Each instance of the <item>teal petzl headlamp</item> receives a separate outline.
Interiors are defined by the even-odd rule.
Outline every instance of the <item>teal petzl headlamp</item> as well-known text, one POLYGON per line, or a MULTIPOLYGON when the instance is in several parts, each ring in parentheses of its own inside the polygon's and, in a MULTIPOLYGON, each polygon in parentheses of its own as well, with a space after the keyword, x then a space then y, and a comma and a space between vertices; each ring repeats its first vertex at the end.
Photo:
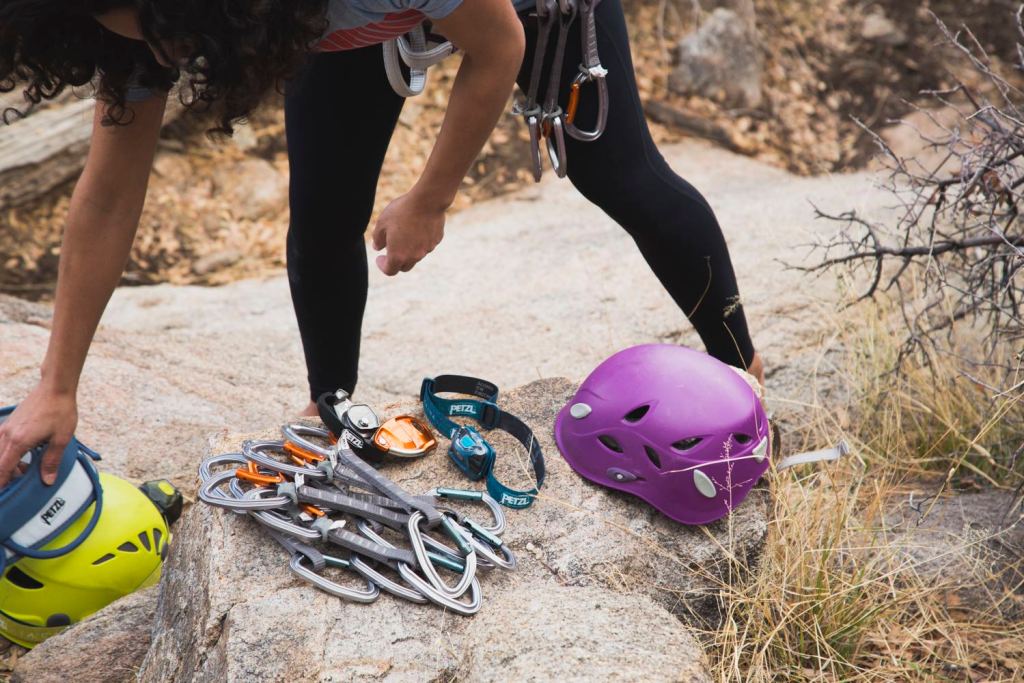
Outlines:
POLYGON ((421 386, 421 399, 426 417, 434 428, 450 438, 449 458, 472 481, 486 480, 487 492, 501 504, 511 508, 522 509, 531 505, 545 477, 545 466, 542 451, 530 428, 517 417, 501 410, 497 405, 498 387, 492 383, 481 379, 458 375, 441 375, 434 378, 425 378, 421 386), (473 418, 484 430, 499 429, 507 432, 520 441, 528 452, 537 487, 526 491, 515 490, 499 482, 494 476, 495 451, 474 426, 458 424, 449 418, 458 416, 473 418), (439 393, 471 394, 477 399, 450 399, 439 397, 439 393))

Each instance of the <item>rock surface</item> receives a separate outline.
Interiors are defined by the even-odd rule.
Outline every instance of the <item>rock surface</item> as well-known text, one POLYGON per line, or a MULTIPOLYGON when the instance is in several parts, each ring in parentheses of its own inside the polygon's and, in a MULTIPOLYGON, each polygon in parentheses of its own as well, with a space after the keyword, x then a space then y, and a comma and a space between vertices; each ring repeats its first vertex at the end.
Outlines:
POLYGON ((288 186, 287 179, 267 160, 256 158, 247 158, 230 166, 216 171, 213 178, 217 191, 229 199, 234 217, 254 220, 280 211, 280 207, 287 202, 288 186))
POLYGON ((950 604, 992 617, 1010 620, 1024 620, 1024 576, 1021 559, 1024 555, 1024 510, 1018 497, 1011 492, 989 491, 981 493, 965 493, 933 499, 908 500, 887 516, 884 534, 891 547, 896 549, 900 563, 908 567, 927 584, 945 590, 950 604))
MULTIPOLYGON (((541 377, 566 376, 579 380, 611 353, 632 344, 662 341, 702 348, 698 337, 645 264, 628 235, 566 183, 550 177, 536 187, 468 209, 451 218, 443 244, 412 271, 390 279, 371 266, 371 288, 365 321, 358 398, 376 405, 416 395, 423 375, 455 371, 485 377, 508 389, 541 377), (486 277, 466 263, 486 264, 486 277), (507 258, 512 253, 529 254, 529 258, 507 258)), ((244 433, 275 426, 294 416, 307 400, 302 352, 284 275, 213 288, 163 286, 118 288, 106 312, 84 370, 79 395, 79 438, 103 454, 105 469, 137 481, 162 476, 193 492, 196 455, 208 450, 210 437, 230 431, 244 433)), ((787 400, 775 408, 783 419, 814 392, 807 369, 819 364, 818 340, 837 292, 832 278, 809 278, 780 264, 807 262, 806 244, 835 230, 834 224, 815 220, 811 204, 836 212, 851 208, 877 219, 890 198, 872 189, 868 173, 805 179, 702 143, 665 146, 665 158, 708 197, 726 234, 754 339, 768 366, 770 394, 787 400)), ((50 308, 0 295, 0 406, 20 401, 37 380, 49 333, 50 308)))
POLYGON ((459 680, 476 681, 538 680, 565 681, 678 681, 682 683, 702 683, 709 680, 700 646, 683 626, 662 608, 641 596, 620 594, 594 588, 563 588, 551 586, 540 593, 527 586, 497 597, 486 612, 476 618, 466 641, 467 654, 456 675, 459 680))
POLYGON ((762 82, 763 57, 760 50, 760 38, 750 21, 731 9, 717 8, 701 25, 698 30, 684 37, 678 45, 678 65, 669 77, 669 89, 682 94, 697 94, 717 100, 730 107, 743 108, 757 108, 763 102, 762 82))
POLYGON ((12 679, 13 683, 104 683, 133 679, 150 645, 150 631, 153 621, 159 587, 153 586, 125 597, 84 620, 74 628, 49 639, 20 658, 14 669, 12 679))
MULTIPOLYGON (((494 572, 482 577, 484 609, 472 620, 445 614, 436 607, 413 605, 385 595, 372 605, 357 605, 329 597, 293 578, 285 567, 286 556, 251 520, 197 503, 186 516, 166 572, 151 648, 139 673, 143 681, 272 679, 287 675, 296 679, 437 680, 463 671, 470 680, 491 680, 495 675, 558 680, 571 671, 577 680, 600 680, 630 660, 629 678, 642 680, 705 679, 702 653, 679 620, 704 624, 717 618, 715 585, 730 569, 730 557, 755 558, 767 532, 765 497, 749 498, 728 521, 701 528, 681 527, 635 499, 594 486, 575 475, 558 454, 552 435, 554 416, 575 389, 568 380, 543 380, 506 394, 501 405, 532 425, 547 456, 548 474, 541 496, 531 509, 509 513, 509 526, 503 537, 520 559, 516 572, 494 572), (561 660, 549 663, 547 653, 561 660)), ((386 473, 415 493, 440 485, 468 485, 440 451, 420 461, 387 465, 386 473)), ((492 440, 501 454, 497 473, 513 486, 527 483, 519 471, 522 457, 506 439, 492 440)), ((411 401, 381 412, 419 411, 411 401)), ((237 437, 217 444, 222 451, 238 447, 237 437)))
MULTIPOLYGON (((491 378, 506 389, 546 375, 581 378, 609 354, 631 344, 663 340, 701 348, 698 338, 644 263, 628 236, 566 183, 550 178, 534 188, 466 210, 450 219, 444 244, 412 272, 388 279, 372 268, 359 397, 376 405, 415 395, 425 372, 462 372, 491 378), (490 277, 484 278, 465 263, 485 263, 490 277), (508 259, 505 254, 530 253, 529 259, 508 259)), ((82 376, 77 435, 104 455, 103 469, 134 480, 165 477, 193 493, 197 459, 231 434, 251 433, 292 419, 306 399, 302 354, 284 276, 214 288, 161 286, 118 289, 107 311, 82 376)), ((785 418, 813 389, 807 371, 821 360, 817 339, 836 292, 831 279, 809 279, 778 264, 806 260, 802 246, 835 226, 814 220, 810 205, 877 216, 889 199, 872 189, 867 173, 804 179, 702 143, 665 146, 666 159, 709 198, 728 239, 755 340, 768 365, 770 393, 785 399, 775 410, 785 418)), ((695 621, 716 615, 715 593, 670 563, 620 555, 625 543, 599 563, 581 547, 544 537, 521 557, 550 564, 548 588, 564 582, 575 591, 609 583, 624 591, 634 587, 615 563, 652 566, 653 582, 682 575, 691 583, 666 587, 653 597, 661 606, 695 621)), ((49 334, 51 308, 0 295, 0 406, 19 401, 35 383, 49 334)), ((391 666, 413 671, 421 659, 435 660, 432 670, 455 671, 471 663, 424 652, 446 652, 436 612, 429 612, 432 638, 426 650, 396 636, 391 666)), ((613 530, 585 515, 572 539, 583 544, 596 535, 630 535, 652 523, 643 506, 630 505, 630 517, 613 530)), ((282 553, 265 549, 277 582, 262 588, 266 601, 280 603, 287 596, 274 594, 278 584, 307 596, 309 589, 295 584, 281 565, 282 553)), ((203 637, 216 642, 223 626, 182 603, 176 627, 187 630, 203 623, 203 637)), ((573 493, 585 507, 614 496, 577 481, 573 493)), ((234 609, 222 604, 212 610, 240 621, 253 602, 234 609)), ((177 531, 182 544, 203 516, 196 512, 177 531)), ((266 634, 284 653, 295 644, 284 632, 266 634)), ((368 672, 381 664, 354 651, 351 660, 368 672)), ((561 520, 547 502, 528 514, 561 520)), ((225 652, 212 649, 208 666, 224 668, 225 652)), ((89 640, 90 631, 74 627, 62 637, 89 640)), ((484 598, 494 600, 506 592, 491 581, 484 598)), ((737 535, 760 533, 752 522, 737 535)), ((403 623, 417 610, 402 606, 403 623)), ((677 545, 688 546, 692 537, 682 534, 677 545)), ((549 443, 549 462, 558 459, 549 443)), ((757 543, 743 541, 753 554, 757 543)))

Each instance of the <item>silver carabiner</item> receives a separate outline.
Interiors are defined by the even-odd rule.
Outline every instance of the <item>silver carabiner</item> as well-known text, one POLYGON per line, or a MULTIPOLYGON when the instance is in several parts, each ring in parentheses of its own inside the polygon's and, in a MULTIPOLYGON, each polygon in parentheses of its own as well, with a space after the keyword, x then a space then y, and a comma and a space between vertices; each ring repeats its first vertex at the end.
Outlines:
POLYGON ((414 603, 421 604, 427 603, 428 599, 416 590, 402 585, 385 576, 365 562, 354 553, 349 560, 353 569, 359 573, 367 580, 386 592, 414 603))
POLYGON ((296 446, 316 454, 326 459, 332 458, 332 448, 319 445, 305 437, 314 437, 330 441, 330 432, 326 429, 300 423, 292 423, 281 426, 281 430, 285 440, 292 443, 296 446))
POLYGON ((380 590, 377 584, 369 580, 355 569, 350 561, 347 568, 351 569, 367 582, 366 590, 357 590, 343 586, 324 577, 303 565, 303 560, 307 559, 303 555, 296 553, 292 557, 289 563, 289 569, 296 575, 320 589, 332 595, 359 603, 373 603, 379 596, 380 590))
POLYGON ((258 498, 247 496, 243 500, 233 496, 227 496, 219 491, 220 487, 234 478, 235 472, 228 470, 213 475, 204 481, 199 489, 198 495, 199 499, 208 504, 238 512, 257 512, 273 510, 285 506, 291 501, 287 498, 282 496, 276 496, 269 498, 258 498))
POLYGON ((442 525, 451 539, 455 541, 461 553, 464 564, 464 570, 457 584, 453 587, 447 585, 441 578, 427 554, 419 524, 425 517, 418 511, 414 511, 410 516, 407 528, 410 540, 420 568, 424 575, 436 591, 451 598, 458 598, 466 592, 475 577, 477 565, 477 556, 474 548, 458 530, 458 524, 446 516, 442 517, 442 525))
POLYGON ((280 440, 246 440, 241 447, 246 458, 267 469, 292 476, 300 475, 315 480, 326 479, 326 473, 322 470, 305 466, 298 466, 271 458, 264 452, 284 452, 284 442, 280 440))
POLYGON ((542 178, 543 172, 541 149, 541 137, 542 139, 541 122, 539 116, 541 112, 540 107, 536 107, 528 113, 524 113, 529 135, 531 154, 530 160, 532 172, 535 182, 539 182, 542 178))
MULTIPOLYGON (((444 487, 438 487, 429 491, 427 495, 440 499, 459 500, 482 503, 487 506, 492 515, 494 524, 490 526, 480 525, 485 531, 495 535, 499 535, 504 532, 506 525, 506 518, 502 506, 485 491, 474 491, 444 487)), ((462 522, 465 518, 461 515, 458 521, 462 522)))
POLYGON ((200 482, 205 482, 213 476, 212 467, 225 464, 247 465, 248 461, 245 457, 243 453, 234 452, 221 454, 208 457, 202 460, 199 467, 198 474, 200 482))
POLYGON ((563 124, 562 119, 563 110, 559 107, 546 116, 544 124, 546 131, 545 139, 549 158, 554 171, 559 178, 564 178, 567 173, 567 166, 563 124), (554 136, 554 142, 551 141, 554 136))
POLYGON ((463 616, 470 616, 478 612, 482 604, 479 580, 474 577, 469 585, 470 598, 468 603, 460 602, 456 599, 441 593, 419 576, 408 565, 400 564, 398 570, 403 579, 426 597, 430 601, 463 616))

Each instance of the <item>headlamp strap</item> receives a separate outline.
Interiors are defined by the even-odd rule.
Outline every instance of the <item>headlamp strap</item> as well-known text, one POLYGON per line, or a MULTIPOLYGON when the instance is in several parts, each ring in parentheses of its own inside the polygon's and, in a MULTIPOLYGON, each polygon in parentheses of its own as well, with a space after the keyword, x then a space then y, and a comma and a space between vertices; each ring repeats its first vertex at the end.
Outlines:
MULTIPOLYGON (((514 509, 530 507, 545 477, 545 466, 541 448, 532 431, 523 421, 511 414, 501 410, 496 404, 499 389, 491 382, 474 377, 455 375, 440 375, 434 378, 425 378, 421 386, 421 398, 426 416, 434 428, 451 439, 460 429, 460 425, 449 418, 453 416, 471 417, 480 423, 481 427, 488 430, 497 428, 507 432, 517 439, 528 452, 537 487, 526 491, 513 489, 503 484, 495 478, 492 458, 486 472, 486 486, 490 495, 501 504, 514 509), (468 399, 449 399, 438 397, 437 393, 460 393, 474 396, 484 400, 468 399)), ((458 467, 470 476, 465 464, 452 457, 458 467)), ((495 450, 484 441, 491 453, 495 450)))

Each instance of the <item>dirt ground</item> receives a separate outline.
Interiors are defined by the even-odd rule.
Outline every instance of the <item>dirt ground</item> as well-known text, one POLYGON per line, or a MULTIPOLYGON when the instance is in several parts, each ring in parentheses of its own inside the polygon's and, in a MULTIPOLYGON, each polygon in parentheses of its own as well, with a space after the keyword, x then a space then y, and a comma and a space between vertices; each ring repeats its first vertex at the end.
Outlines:
MULTIPOLYGON (((932 11, 955 26, 966 21, 995 55, 1010 53, 1017 37, 1011 21, 1014 5, 1007 0, 987 0, 975 3, 830 0, 755 1, 765 57, 763 106, 756 110, 730 110, 707 98, 674 96, 667 87, 676 42, 708 15, 700 3, 681 0, 625 0, 641 94, 646 103, 657 101, 702 122, 700 136, 710 136, 732 149, 805 176, 863 168, 876 149, 861 125, 878 128, 906 113, 920 90, 944 87, 950 52, 941 48, 932 11), (906 39, 895 46, 866 39, 863 30, 866 16, 883 10, 906 39)), ((188 116, 165 128, 145 210, 122 284, 178 283, 219 284, 280 269, 284 264, 284 238, 287 228, 287 162, 280 97, 275 96, 228 140, 209 141, 203 122, 188 116), (267 204, 257 212, 239 209, 251 205, 254 185, 270 195, 255 198, 267 204), (233 178, 242 178, 236 187, 224 188, 233 178)), ((0 213, 0 291, 32 300, 52 297, 60 246, 72 187, 70 183, 31 204, 0 213)), ((377 196, 377 211, 410 187, 428 157, 459 61, 454 59, 431 71, 432 84, 425 94, 407 103, 387 157, 377 196)), ((519 119, 505 115, 463 185, 455 211, 529 184, 526 133, 519 119)), ((695 131, 651 120, 657 141, 672 142, 694 135, 695 131)))

